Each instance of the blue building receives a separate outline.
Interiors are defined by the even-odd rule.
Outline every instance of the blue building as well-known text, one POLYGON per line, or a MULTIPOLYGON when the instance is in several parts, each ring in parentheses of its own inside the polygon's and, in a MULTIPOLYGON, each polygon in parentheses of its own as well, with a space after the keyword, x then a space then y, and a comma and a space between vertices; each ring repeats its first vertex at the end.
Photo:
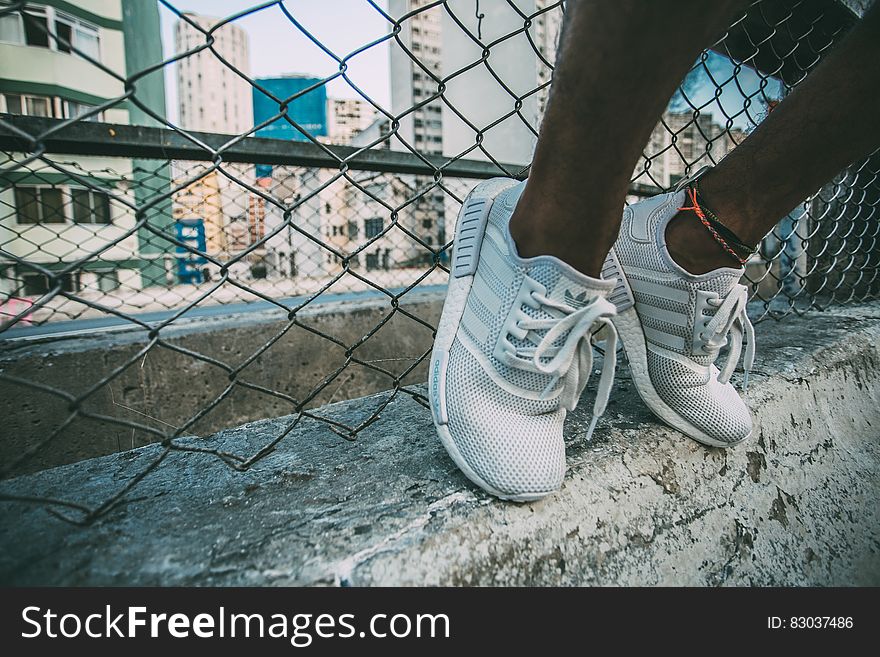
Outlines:
MULTIPOLYGON (((327 100, 326 87, 321 85, 290 102, 287 108, 287 116, 302 128, 314 136, 327 136, 327 100)), ((298 76, 286 76, 288 77, 258 78, 257 83, 269 91, 278 99, 284 100, 318 83, 321 79, 298 76)), ((255 136, 290 140, 307 141, 307 138, 284 118, 280 118, 256 132, 255 136)), ((254 120, 257 125, 279 114, 281 110, 279 103, 267 96, 258 89, 253 88, 253 104, 254 120)))

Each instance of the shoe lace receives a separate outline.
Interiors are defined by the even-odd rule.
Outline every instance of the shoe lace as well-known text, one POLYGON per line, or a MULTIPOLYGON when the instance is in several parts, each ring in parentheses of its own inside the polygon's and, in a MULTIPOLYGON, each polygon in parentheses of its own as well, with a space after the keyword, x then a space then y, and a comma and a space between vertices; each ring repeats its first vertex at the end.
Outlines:
POLYGON ((754 328, 747 314, 748 291, 745 286, 737 284, 724 298, 710 298, 706 301, 716 309, 713 317, 706 325, 705 329, 699 336, 703 343, 702 348, 704 352, 717 354, 728 341, 730 335, 730 348, 725 362, 719 373, 718 381, 727 384, 740 358, 745 337, 745 350, 743 364, 744 375, 743 382, 743 389, 747 389, 750 372, 754 362, 755 352, 754 328))
POLYGON ((563 317, 537 318, 523 317, 516 323, 519 328, 526 331, 547 331, 535 347, 520 347, 516 349, 516 357, 528 359, 537 372, 550 375, 551 379, 540 396, 544 400, 562 380, 560 404, 569 411, 573 411, 589 379, 593 365, 592 341, 594 335, 598 341, 605 340, 605 353, 593 410, 593 417, 586 436, 589 442, 598 420, 605 411, 613 383, 616 365, 617 332, 609 318, 616 313, 615 305, 603 298, 597 297, 582 308, 577 309, 552 299, 538 292, 533 292, 531 297, 546 309, 551 308, 563 313, 563 317), (599 328, 594 333, 593 328, 597 324, 599 328), (562 344, 555 344, 562 337, 562 344))

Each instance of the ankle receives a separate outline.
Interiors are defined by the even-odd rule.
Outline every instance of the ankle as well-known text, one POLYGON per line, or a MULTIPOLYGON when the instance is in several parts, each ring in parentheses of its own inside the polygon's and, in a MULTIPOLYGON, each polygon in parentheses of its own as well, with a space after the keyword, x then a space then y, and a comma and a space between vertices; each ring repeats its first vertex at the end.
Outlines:
MULTIPOLYGON (((696 275, 703 274, 724 267, 740 268, 740 263, 717 242, 691 210, 681 211, 672 218, 666 229, 666 241, 667 249, 674 262, 690 273, 696 275)), ((748 254, 737 251, 738 255, 744 259, 748 254)))
POLYGON ((560 227, 546 221, 537 226, 531 218, 537 216, 548 216, 544 211, 536 212, 519 205, 511 218, 509 226, 510 233, 520 257, 529 258, 544 255, 554 256, 585 275, 595 278, 599 278, 604 261, 611 244, 606 248, 596 240, 589 237, 583 238, 573 234, 570 228, 560 227))
POLYGON ((746 243, 757 245, 762 239, 764 234, 760 228, 755 228, 761 223, 754 218, 758 216, 750 207, 748 203, 748 197, 742 193, 743 188, 750 188, 751 184, 742 182, 734 187, 727 183, 729 176, 720 174, 717 168, 713 168, 700 178, 698 183, 700 194, 703 200, 720 219, 723 223, 746 243))

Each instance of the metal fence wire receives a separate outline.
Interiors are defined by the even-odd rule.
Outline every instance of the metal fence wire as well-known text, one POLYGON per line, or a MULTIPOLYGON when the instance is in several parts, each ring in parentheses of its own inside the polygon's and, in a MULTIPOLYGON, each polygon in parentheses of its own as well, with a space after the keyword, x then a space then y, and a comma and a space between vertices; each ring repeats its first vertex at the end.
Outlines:
MULTIPOLYGON (((418 292, 445 284, 455 218, 464 196, 480 177, 524 176, 546 101, 564 3, 539 0, 363 1, 380 18, 385 31, 348 53, 336 52, 302 22, 293 3, 267 2, 220 20, 203 19, 162 0, 162 10, 176 21, 176 52, 134 70, 108 58, 109 47, 95 47, 87 23, 69 27, 63 12, 34 2, 0 2, 0 19, 5 31, 30 44, 72 57, 119 92, 101 103, 3 90, 0 123, 0 380, 6 399, 21 399, 26 418, 51 405, 61 410, 29 440, 9 440, 1 469, 4 478, 30 472, 42 455, 62 448, 78 424, 115 435, 118 449, 160 441, 158 456, 96 505, 74 500, 27 498, 72 523, 91 523, 115 507, 175 450, 209 452, 233 468, 246 470, 274 449, 307 417, 321 422, 351 440, 401 394, 427 405, 420 387, 434 325, 411 301, 418 292), (335 62, 332 74, 300 83, 293 91, 252 76, 241 52, 242 27, 257 14, 270 14, 297 38, 335 62), (124 328, 133 346, 117 361, 81 372, 81 381, 65 386, 41 368, 14 368, 34 339, 124 328), (208 418, 241 391, 272 400, 278 415, 290 414, 286 428, 250 454, 233 454, 182 437, 211 434, 208 418), (162 352, 173 355, 181 369, 197 365, 217 382, 208 399, 186 399, 170 421, 129 400, 148 360, 162 352), (177 342, 172 331, 192 316, 231 316, 260 310, 276 310, 282 327, 244 353, 202 352, 177 342), (338 351, 338 362, 326 372, 301 371, 296 394, 284 382, 252 378, 253 365, 295 334, 338 351), (347 376, 360 368, 381 379, 386 390, 358 423, 348 426, 322 415, 319 404, 339 397, 347 376), (330 300, 344 305, 361 297, 382 302, 373 327, 356 339, 310 320, 309 311, 330 300), (363 355, 393 321, 411 322, 425 337, 418 352, 377 359, 363 355), (352 73, 361 57, 386 48, 391 62, 391 103, 377 101, 352 73), (172 121, 147 93, 168 69, 176 85, 180 114, 172 121), (304 101, 317 96, 331 108, 336 132, 317 129, 298 113, 304 101), (346 87, 346 99, 323 99, 330 85, 346 87), (223 106, 232 130, 211 129, 223 106), (95 402, 109 394, 117 414, 95 402), (222 91, 198 84, 209 73, 222 91), (244 84, 247 107, 233 101, 244 84)), ((716 162, 739 143, 851 27, 857 17, 840 2, 757 0, 694 65, 660 120, 633 174, 629 201, 660 192, 705 164, 716 162)), ((878 297, 880 162, 876 154, 843 172, 776 225, 746 269, 753 319, 780 318, 810 309, 878 297)))

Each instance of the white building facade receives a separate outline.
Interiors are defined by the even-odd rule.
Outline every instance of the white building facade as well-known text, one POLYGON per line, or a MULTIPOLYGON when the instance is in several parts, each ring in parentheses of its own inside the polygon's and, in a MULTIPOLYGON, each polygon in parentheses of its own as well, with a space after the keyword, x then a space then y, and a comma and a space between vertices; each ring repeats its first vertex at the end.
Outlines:
POLYGON ((442 130, 445 155, 464 155, 471 159, 489 159, 487 153, 500 162, 523 165, 529 163, 537 140, 536 135, 546 105, 552 68, 547 64, 555 62, 557 44, 563 15, 560 6, 541 11, 551 4, 545 0, 515 0, 517 11, 506 2, 481 3, 479 19, 470 0, 449 0, 448 11, 442 13, 441 44, 443 78, 450 77, 444 95, 448 102, 442 113, 442 130), (452 13, 483 45, 504 38, 491 48, 486 63, 464 70, 483 56, 483 48, 455 22, 452 13), (519 12, 533 18, 526 34, 524 18, 519 12), (493 76, 492 71, 504 82, 503 86, 493 76))
POLYGON ((354 136, 369 128, 376 118, 376 111, 367 101, 356 99, 338 99, 330 98, 327 103, 328 137, 329 142, 335 144, 350 145, 354 136))
MULTIPOLYGON (((176 74, 178 87, 179 123, 185 129, 207 132, 229 134, 240 134, 250 129, 253 125, 252 93, 250 84, 234 72, 230 66, 248 75, 250 71, 248 34, 234 23, 229 23, 212 32, 214 39, 212 48, 231 65, 226 65, 209 49, 201 50, 178 61, 176 74)), ((175 52, 179 54, 191 51, 206 44, 206 34, 219 22, 218 18, 184 12, 184 16, 175 23, 175 52)))
MULTIPOLYGON (((124 288, 132 291, 141 288, 137 237, 132 232, 136 216, 122 201, 133 202, 130 190, 132 167, 130 159, 74 155, 50 157, 60 167, 56 169, 38 159, 10 174, 0 190, 0 306, 0 315, 10 315, 55 288, 40 269, 59 273, 58 286, 65 291, 87 296, 124 288), (84 184, 65 172, 69 171, 89 183, 84 184)), ((27 19, 14 11, 0 16, 0 113, 60 119, 78 118, 128 124, 129 114, 123 103, 98 112, 98 106, 125 95, 124 83, 89 62, 90 57, 123 78, 126 73, 121 0, 84 0, 61 9, 36 2, 27 6, 27 19)), ((25 157, 20 154, 9 154, 14 159, 25 157)))

